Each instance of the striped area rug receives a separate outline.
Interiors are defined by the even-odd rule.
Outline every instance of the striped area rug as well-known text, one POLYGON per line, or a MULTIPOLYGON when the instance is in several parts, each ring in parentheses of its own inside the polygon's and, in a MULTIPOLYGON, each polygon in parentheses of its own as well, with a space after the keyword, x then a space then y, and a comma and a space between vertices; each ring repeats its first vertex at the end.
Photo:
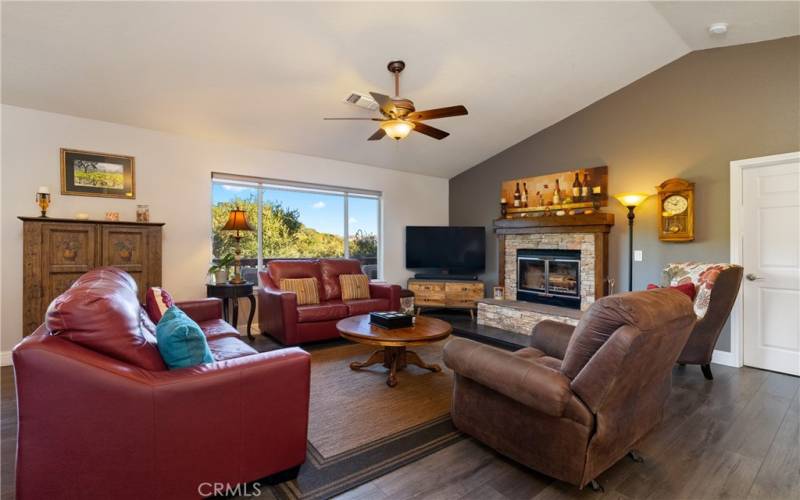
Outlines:
POLYGON ((360 372, 349 369, 350 361, 363 361, 373 352, 373 347, 347 343, 312 350, 310 420, 307 459, 296 480, 275 485, 271 491, 278 499, 322 499, 332 497, 446 447, 463 438, 453 425, 449 416, 453 379, 453 373, 443 365, 441 358, 444 342, 413 348, 426 362, 441 364, 443 371, 435 374, 411 365, 398 374, 398 386, 391 388, 386 385, 386 369, 378 364, 360 372))

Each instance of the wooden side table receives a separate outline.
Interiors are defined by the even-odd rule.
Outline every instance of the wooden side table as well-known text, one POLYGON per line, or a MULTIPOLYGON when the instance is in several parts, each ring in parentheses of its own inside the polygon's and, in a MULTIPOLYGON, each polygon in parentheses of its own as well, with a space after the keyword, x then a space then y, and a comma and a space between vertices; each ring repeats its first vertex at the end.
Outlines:
POLYGON ((236 329, 238 321, 239 298, 247 297, 250 302, 250 310, 247 325, 247 335, 250 340, 254 340, 251 330, 253 320, 255 312, 256 303, 253 291, 253 283, 232 284, 228 283, 222 284, 207 284, 207 297, 214 297, 222 299, 223 305, 223 313, 225 321, 230 322, 236 329), (232 299, 232 317, 229 321, 229 310, 228 303, 232 299))

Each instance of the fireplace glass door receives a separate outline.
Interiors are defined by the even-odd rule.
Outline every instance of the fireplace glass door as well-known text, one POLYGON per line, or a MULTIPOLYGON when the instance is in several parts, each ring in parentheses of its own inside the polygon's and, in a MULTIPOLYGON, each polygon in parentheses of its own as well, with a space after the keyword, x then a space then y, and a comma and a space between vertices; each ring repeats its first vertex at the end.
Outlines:
POLYGON ((540 258, 524 258, 520 257, 518 262, 519 266, 519 277, 520 279, 518 288, 535 292, 545 293, 547 288, 546 279, 546 269, 547 261, 540 258))
POLYGON ((520 249, 517 253, 517 299, 533 302, 576 308, 580 308, 580 251, 566 250, 546 250, 520 249))
POLYGON ((548 289, 550 293, 554 294, 574 296, 578 294, 578 290, 577 286, 578 282, 579 261, 569 260, 550 260, 548 268, 548 289))

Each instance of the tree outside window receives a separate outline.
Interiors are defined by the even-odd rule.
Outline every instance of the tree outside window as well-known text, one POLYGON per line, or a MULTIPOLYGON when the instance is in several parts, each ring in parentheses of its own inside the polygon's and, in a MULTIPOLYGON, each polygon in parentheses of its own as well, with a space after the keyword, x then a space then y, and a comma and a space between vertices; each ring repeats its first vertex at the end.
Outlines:
POLYGON ((243 276, 247 281, 256 282, 259 265, 272 258, 313 258, 349 256, 360 260, 366 273, 377 279, 379 203, 378 197, 350 196, 346 193, 316 190, 290 189, 260 184, 244 184, 216 179, 213 183, 212 214, 213 258, 218 259, 234 251, 235 241, 231 232, 221 230, 227 220, 229 212, 237 206, 245 211, 249 222, 255 228, 260 227, 262 235, 260 250, 257 231, 244 233, 241 242, 243 276), (345 224, 344 215, 347 207, 350 213, 349 224, 345 224), (346 238, 348 242, 349 252, 344 243, 346 238))

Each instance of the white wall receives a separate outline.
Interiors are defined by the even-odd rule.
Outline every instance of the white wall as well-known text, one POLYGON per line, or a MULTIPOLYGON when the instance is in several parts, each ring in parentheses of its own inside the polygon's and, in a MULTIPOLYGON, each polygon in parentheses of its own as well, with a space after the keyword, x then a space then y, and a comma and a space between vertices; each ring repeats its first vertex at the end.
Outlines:
POLYGON ((383 258, 384 279, 402 285, 411 274, 404 269, 404 226, 409 225, 446 225, 448 221, 448 180, 308 156, 219 144, 138 128, 2 105, 2 177, 0 181, 2 233, 0 256, 2 267, 0 350, 9 351, 22 337, 22 224, 17 215, 38 216, 34 193, 39 185, 48 185, 53 195, 49 215, 56 217, 73 217, 76 212, 88 212, 92 219, 102 219, 107 210, 119 211, 121 220, 135 220, 136 204, 150 204, 151 221, 165 222, 164 237, 163 285, 179 300, 205 296, 205 275, 211 255, 210 220, 212 171, 376 190, 383 192, 383 258), (127 200, 60 195, 60 176, 59 151, 61 147, 130 155, 136 158, 136 200, 127 200))

